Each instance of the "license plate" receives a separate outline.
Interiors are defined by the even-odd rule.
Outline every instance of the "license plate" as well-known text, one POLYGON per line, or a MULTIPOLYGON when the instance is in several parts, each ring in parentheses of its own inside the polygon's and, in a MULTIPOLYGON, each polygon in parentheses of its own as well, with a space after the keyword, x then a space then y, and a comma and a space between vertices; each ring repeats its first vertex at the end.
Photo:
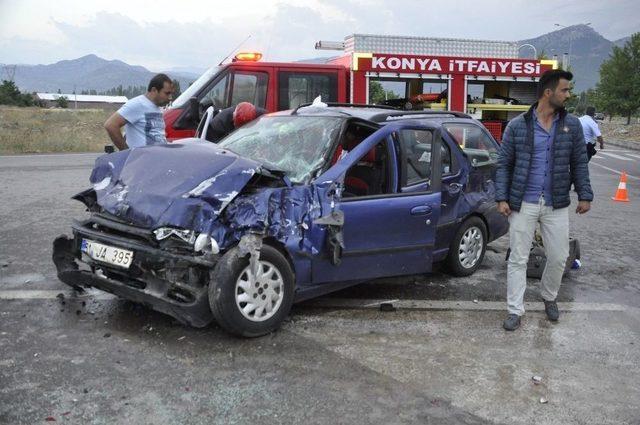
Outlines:
POLYGON ((133 259, 133 251, 123 249, 99 243, 91 240, 83 239, 81 245, 81 251, 87 254, 87 255, 95 260, 110 264, 127 269, 130 267, 133 259))

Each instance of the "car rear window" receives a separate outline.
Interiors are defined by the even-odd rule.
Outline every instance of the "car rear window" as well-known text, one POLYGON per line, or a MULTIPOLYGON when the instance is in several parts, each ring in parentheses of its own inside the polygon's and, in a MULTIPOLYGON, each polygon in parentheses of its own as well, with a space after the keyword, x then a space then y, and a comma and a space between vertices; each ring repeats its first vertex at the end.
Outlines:
POLYGON ((480 166, 488 164, 496 163, 498 158, 498 145, 483 129, 476 125, 468 123, 444 123, 443 127, 449 135, 461 148, 467 154, 473 166, 480 166))

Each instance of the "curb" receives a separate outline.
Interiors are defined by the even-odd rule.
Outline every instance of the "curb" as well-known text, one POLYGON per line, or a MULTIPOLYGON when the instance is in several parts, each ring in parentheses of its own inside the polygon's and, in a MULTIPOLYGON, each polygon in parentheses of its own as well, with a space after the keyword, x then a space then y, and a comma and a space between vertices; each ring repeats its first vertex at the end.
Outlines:
POLYGON ((640 151, 640 142, 636 142, 626 141, 615 140, 605 139, 604 143, 605 145, 605 151, 607 147, 607 145, 617 146, 615 147, 620 147, 632 150, 636 150, 640 151))

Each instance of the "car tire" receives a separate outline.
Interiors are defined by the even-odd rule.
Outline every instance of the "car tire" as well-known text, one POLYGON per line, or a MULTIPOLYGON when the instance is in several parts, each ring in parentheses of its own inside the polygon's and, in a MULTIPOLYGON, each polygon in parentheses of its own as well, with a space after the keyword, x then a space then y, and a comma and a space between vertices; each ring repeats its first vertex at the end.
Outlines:
POLYGON ((487 231, 484 222, 478 217, 473 216, 464 221, 457 231, 451 243, 446 261, 446 265, 449 272, 455 276, 468 276, 474 273, 479 267, 485 255, 487 243, 487 231))
POLYGON ((263 275, 256 281, 248 255, 241 256, 237 246, 222 256, 211 273, 209 285, 209 303, 214 317, 219 325, 231 334, 247 337, 258 337, 269 333, 277 329, 290 311, 294 296, 294 274, 288 260, 276 249, 267 245, 262 245, 258 264, 259 272, 263 275))

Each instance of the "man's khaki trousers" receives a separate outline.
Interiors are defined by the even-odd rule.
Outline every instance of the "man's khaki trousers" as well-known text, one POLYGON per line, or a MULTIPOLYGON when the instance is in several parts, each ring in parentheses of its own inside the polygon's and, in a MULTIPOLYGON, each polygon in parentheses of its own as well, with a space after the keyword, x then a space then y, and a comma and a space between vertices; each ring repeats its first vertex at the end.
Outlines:
POLYGON ((511 251, 508 262, 507 273, 507 295, 508 313, 520 315, 524 315, 524 295, 526 287, 526 274, 527 264, 537 223, 540 223, 541 234, 547 259, 541 282, 541 294, 544 300, 551 301, 555 300, 559 289, 569 252, 569 222, 568 207, 554 210, 551 206, 545 206, 542 196, 537 204, 523 202, 519 212, 513 211, 509 217, 510 228, 509 233, 511 251))

